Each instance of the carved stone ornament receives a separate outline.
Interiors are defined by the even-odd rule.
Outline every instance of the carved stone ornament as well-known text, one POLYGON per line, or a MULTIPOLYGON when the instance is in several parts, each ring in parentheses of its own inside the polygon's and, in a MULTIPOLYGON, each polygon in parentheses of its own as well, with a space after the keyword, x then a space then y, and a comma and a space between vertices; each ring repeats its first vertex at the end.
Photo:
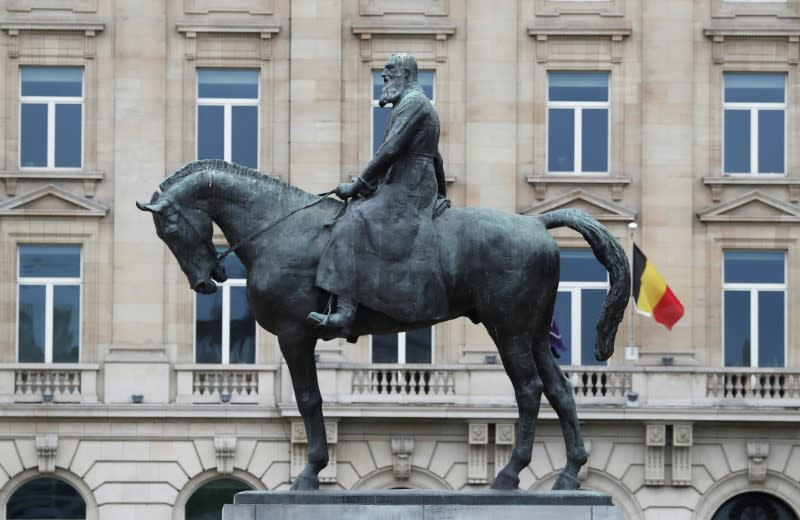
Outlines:
POLYGON ((645 485, 663 485, 665 482, 665 456, 666 434, 666 425, 662 424, 648 424, 646 427, 646 443, 645 474, 645 485))
POLYGON ((770 447, 768 442, 764 441, 748 441, 746 444, 746 450, 748 458, 748 478, 750 482, 756 483, 765 481, 767 472, 767 461, 770 447))
POLYGON ((222 474, 232 474, 237 441, 236 437, 232 436, 220 436, 214 438, 214 446, 217 463, 217 471, 222 474))
POLYGON ((35 446, 37 453, 39 471, 43 473, 54 472, 55 470, 55 462, 58 443, 58 436, 54 434, 42 434, 35 437, 35 446))
POLYGON ((406 480, 410 477, 411 469, 411 458, 414 448, 414 439, 409 437, 392 437, 391 442, 391 447, 393 458, 393 469, 394 477, 398 480, 406 480))
POLYGON ((468 483, 473 484, 484 484, 488 482, 488 423, 469 423, 469 430, 468 472, 468 483))

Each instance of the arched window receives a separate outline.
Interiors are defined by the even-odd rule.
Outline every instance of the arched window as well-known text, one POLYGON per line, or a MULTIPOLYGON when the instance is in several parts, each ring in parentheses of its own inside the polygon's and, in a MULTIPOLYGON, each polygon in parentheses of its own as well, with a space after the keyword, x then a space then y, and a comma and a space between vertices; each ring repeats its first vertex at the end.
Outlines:
POLYGON ((790 507, 780 499, 770 494, 759 492, 747 492, 733 497, 726 501, 717 511, 711 520, 733 520, 756 519, 781 520, 797 520, 797 517, 790 507))
POLYGON ((7 504, 6 515, 7 520, 84 520, 86 516, 86 503, 76 489, 66 482, 52 478, 37 478, 24 484, 12 495, 7 504))
POLYGON ((246 491, 252 489, 249 485, 241 481, 230 478, 224 478, 211 481, 198 488, 187 501, 185 509, 185 520, 221 520, 222 510, 223 505, 233 503, 233 498, 235 494, 242 491, 246 491))

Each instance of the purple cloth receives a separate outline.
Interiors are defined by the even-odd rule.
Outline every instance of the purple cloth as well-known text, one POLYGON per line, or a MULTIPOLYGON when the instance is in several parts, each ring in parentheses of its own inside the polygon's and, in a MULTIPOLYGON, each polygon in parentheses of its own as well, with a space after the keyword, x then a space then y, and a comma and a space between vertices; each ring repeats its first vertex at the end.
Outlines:
POLYGON ((553 319, 551 323, 551 327, 549 337, 549 343, 551 348, 556 355, 557 351, 567 352, 567 348, 564 343, 558 327, 554 319, 553 319))

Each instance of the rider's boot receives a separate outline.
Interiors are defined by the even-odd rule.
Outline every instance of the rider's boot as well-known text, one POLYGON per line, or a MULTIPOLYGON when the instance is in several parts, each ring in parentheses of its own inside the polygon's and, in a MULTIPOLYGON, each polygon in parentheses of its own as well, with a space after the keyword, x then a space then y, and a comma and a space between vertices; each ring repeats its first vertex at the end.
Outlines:
POLYGON ((326 314, 315 312, 309 313, 308 319, 314 322, 320 327, 324 327, 332 329, 340 329, 347 337, 351 336, 351 330, 355 320, 357 306, 357 302, 349 298, 338 296, 336 313, 326 314))

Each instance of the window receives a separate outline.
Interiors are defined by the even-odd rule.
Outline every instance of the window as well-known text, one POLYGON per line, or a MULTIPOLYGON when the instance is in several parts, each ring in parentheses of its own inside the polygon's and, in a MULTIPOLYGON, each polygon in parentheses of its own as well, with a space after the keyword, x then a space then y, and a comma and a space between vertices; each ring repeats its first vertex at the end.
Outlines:
POLYGON ((20 245, 18 251, 18 361, 22 363, 79 363, 80 337, 81 248, 76 245, 20 245))
MULTIPOLYGON (((392 108, 387 106, 380 108, 379 103, 381 93, 384 83, 382 77, 382 70, 377 70, 372 72, 372 152, 374 154, 383 142, 384 135, 392 108)), ((434 71, 430 70, 418 70, 418 82, 431 101, 435 104, 434 87, 434 71)))
POLYGON ((547 155, 548 173, 608 173, 609 143, 609 72, 548 72, 547 129, 547 155))
POLYGON ((232 504, 235 493, 252 490, 250 486, 238 480, 230 478, 223 478, 214 480, 203 485, 195 491, 186 503, 185 512, 185 516, 186 520, 221 520, 222 516, 222 509, 225 504, 232 504))
POLYGON ((22 485, 10 498, 6 507, 6 519, 11 520, 40 519, 81 520, 86 519, 86 507, 85 502, 79 493, 70 484, 54 478, 37 478, 22 485))
MULTIPOLYGON (((430 326, 425 328, 395 334, 373 335, 371 340, 372 346, 372 362, 377 363, 422 363, 429 364, 433 362, 433 330, 430 326)), ((372 72, 372 149, 373 155, 383 142, 386 129, 392 108, 387 106, 382 108, 378 105, 384 83, 381 69, 372 72)), ((418 82, 431 101, 435 103, 434 92, 434 70, 419 70, 418 75, 418 82)))
POLYGON ((246 296, 246 270, 234 253, 225 258, 224 264, 228 277, 227 281, 218 285, 219 289, 213 294, 196 294, 195 345, 195 362, 201 364, 255 364, 255 336, 256 332, 255 321, 246 296))
POLYGON ((786 292, 785 253, 781 251, 725 251, 723 263, 724 361, 726 366, 763 367, 783 367, 785 363, 786 313, 786 292))
POLYGON ((714 514, 710 520, 744 519, 744 518, 778 520, 797 520, 797 516, 786 502, 771 494, 758 491, 748 491, 728 499, 714 514))
POLYGON ((603 365, 606 363, 597 361, 594 355, 594 349, 596 337, 596 325, 609 287, 608 274, 604 266, 597 261, 590 249, 562 249, 560 253, 560 280, 554 313, 554 318, 568 352, 561 352, 558 361, 560 365, 603 365))
POLYGON ((724 74, 724 96, 723 111, 724 139, 723 146, 724 174, 785 174, 785 164, 786 135, 785 126, 785 73, 755 73, 729 72, 724 74))
POLYGON ((255 169, 258 169, 259 129, 259 71, 250 69, 198 69, 197 111, 197 159, 222 159, 255 169))
POLYGON ((22 67, 20 71, 21 80, 20 91, 20 168, 78 168, 82 167, 83 107, 83 69, 76 67, 22 67))

